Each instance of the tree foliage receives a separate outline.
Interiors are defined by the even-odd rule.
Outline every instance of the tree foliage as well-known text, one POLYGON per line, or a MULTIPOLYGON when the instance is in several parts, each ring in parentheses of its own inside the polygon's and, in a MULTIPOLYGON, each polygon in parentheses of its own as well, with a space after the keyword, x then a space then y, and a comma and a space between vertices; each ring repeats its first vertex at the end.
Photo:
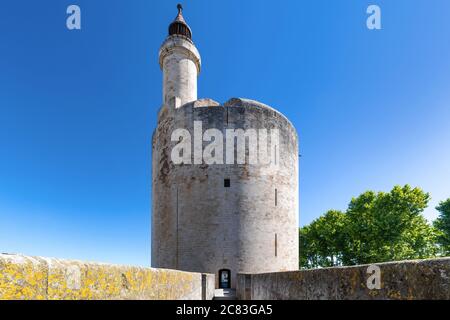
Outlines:
POLYGON ((434 221, 434 225, 438 232, 437 240, 444 255, 450 255, 450 198, 445 201, 441 202, 436 208, 439 212, 439 217, 434 221))
POLYGON ((434 228, 430 226, 422 215, 422 211, 426 208, 430 198, 428 194, 419 189, 406 185, 402 187, 396 185, 389 193, 368 191, 352 199, 345 213, 338 211, 330 211, 307 226, 300 229, 300 267, 307 268, 362 264, 406 259, 425 258, 435 256, 437 252, 436 240, 437 234, 434 228))
POLYGON ((311 223, 311 224, 300 229, 300 264, 305 267, 328 267, 338 265, 342 263, 343 256, 342 249, 345 245, 346 238, 342 231, 344 230, 346 217, 345 214, 340 211, 330 210, 323 216, 311 223))

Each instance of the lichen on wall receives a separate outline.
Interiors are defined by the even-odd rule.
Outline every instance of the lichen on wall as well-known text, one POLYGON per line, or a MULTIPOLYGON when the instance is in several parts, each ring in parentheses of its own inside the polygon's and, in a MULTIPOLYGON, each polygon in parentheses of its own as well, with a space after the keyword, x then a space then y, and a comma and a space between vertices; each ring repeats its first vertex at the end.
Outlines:
MULTIPOLYGON (((94 263, 17 255, 0 254, 0 300, 41 300, 45 299, 54 300, 75 300, 142 299, 149 300, 202 299, 202 274, 177 271, 172 270, 94 263)), ((205 276, 213 279, 214 275, 205 275, 205 276)), ((205 298, 212 299, 211 293, 205 298)))
POLYGON ((26 299, 41 300, 47 298, 48 268, 46 261, 42 259, 13 255, 8 255, 0 254, 0 299, 9 300, 26 299))

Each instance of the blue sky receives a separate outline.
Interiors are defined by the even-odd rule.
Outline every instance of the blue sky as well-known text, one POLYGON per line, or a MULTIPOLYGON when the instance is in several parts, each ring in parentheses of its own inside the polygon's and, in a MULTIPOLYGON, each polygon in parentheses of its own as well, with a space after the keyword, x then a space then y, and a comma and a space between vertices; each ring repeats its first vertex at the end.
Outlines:
MULTIPOLYGON (((436 217, 435 205, 450 196, 450 4, 448 0, 344 1, 228 1, 184 0, 185 16, 193 31, 193 38, 203 58, 203 69, 199 79, 199 97, 210 97, 222 103, 232 97, 247 97, 269 104, 289 117, 299 132, 302 157, 300 164, 300 221, 303 226, 330 209, 345 209, 351 198, 369 189, 388 191, 396 184, 409 183, 431 193, 432 201, 425 214, 430 220, 436 217), (382 30, 372 32, 366 28, 366 7, 377 3, 382 9, 382 30)), ((0 2, 0 252, 16 253, 128 264, 150 265, 151 134, 156 124, 156 113, 161 103, 161 74, 157 60, 158 50, 176 13, 176 1, 121 0, 19 1, 0 2), (82 12, 82 31, 69 31, 66 27, 66 8, 71 4, 80 5, 82 12)))

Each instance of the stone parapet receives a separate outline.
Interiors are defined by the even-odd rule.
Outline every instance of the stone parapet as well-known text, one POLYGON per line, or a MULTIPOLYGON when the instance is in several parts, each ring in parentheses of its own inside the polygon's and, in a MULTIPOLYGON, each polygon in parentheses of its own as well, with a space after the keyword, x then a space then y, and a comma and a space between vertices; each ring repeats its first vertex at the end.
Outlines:
POLYGON ((374 300, 395 300, 450 299, 450 258, 417 260, 376 264, 370 266, 366 265, 328 268, 310 270, 256 274, 238 274, 237 279, 237 295, 240 300, 259 300, 263 299, 274 300, 374 300), (379 271, 379 279, 373 279, 379 271), (379 289, 375 288, 377 281, 379 281, 379 289))
POLYGON ((213 299, 214 287, 207 288, 214 285, 214 275, 162 269, 95 263, 18 255, 0 254, 0 299, 5 300, 126 300, 172 300, 185 299, 190 300, 213 299))

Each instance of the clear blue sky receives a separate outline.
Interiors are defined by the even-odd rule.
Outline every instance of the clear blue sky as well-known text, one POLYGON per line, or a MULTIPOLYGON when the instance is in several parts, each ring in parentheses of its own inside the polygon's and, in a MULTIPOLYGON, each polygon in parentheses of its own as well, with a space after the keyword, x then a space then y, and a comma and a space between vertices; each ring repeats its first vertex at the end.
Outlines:
MULTIPOLYGON (((408 183, 430 192, 433 199, 425 214, 428 219, 436 218, 435 204, 450 195, 450 0, 344 1, 230 1, 184 0, 185 16, 193 31, 193 38, 203 58, 203 69, 199 79, 199 97, 210 97, 221 102, 235 96, 256 99, 277 108, 291 119, 299 133, 302 153, 300 175, 301 225, 308 223, 329 209, 345 209, 350 199, 368 189, 388 191, 395 185, 408 183), (383 30, 370 32, 366 27, 366 7, 373 3, 381 6, 383 30)), ((0 1, 0 252, 5 252, 140 265, 150 265, 151 134, 156 124, 156 114, 161 102, 161 74, 157 60, 158 49, 166 35, 168 25, 176 15, 176 1, 120 0, 78 0, 28 1, 0 1), (66 7, 77 3, 82 9, 82 31, 66 30, 66 7)))

